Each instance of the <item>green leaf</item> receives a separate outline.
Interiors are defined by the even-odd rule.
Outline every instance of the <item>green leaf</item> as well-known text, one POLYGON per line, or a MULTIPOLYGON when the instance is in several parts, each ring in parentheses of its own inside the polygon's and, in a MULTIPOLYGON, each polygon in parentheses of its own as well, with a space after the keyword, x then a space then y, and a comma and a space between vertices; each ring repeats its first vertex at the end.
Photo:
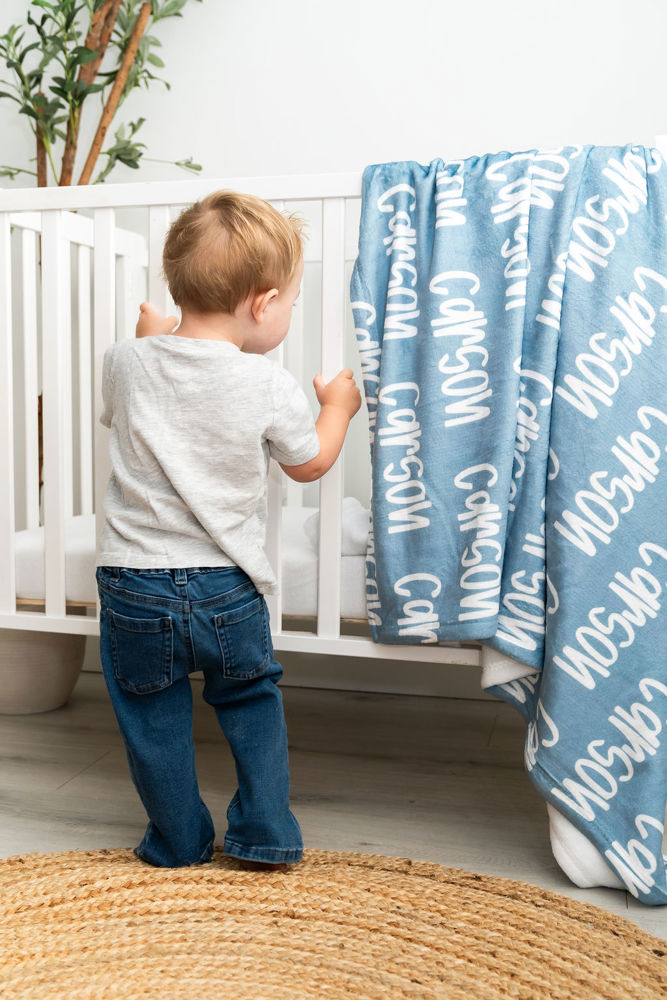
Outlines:
POLYGON ((154 20, 157 21, 168 17, 177 16, 182 16, 181 11, 188 0, 166 0, 162 7, 156 10, 154 14, 154 20))
POLYGON ((21 173, 24 173, 36 176, 35 172, 23 169, 24 168, 13 168, 9 166, 3 165, 0 168, 0 177, 8 177, 13 180, 21 173))
POLYGON ((165 64, 163 60, 153 53, 148 53, 147 58, 148 62, 155 66, 159 68, 164 68, 165 64))
POLYGON ((48 35, 44 34, 42 36, 45 53, 49 60, 53 58, 57 53, 66 51, 62 38, 57 35, 48 35))
POLYGON ((80 95, 87 96, 90 94, 99 92, 105 89, 106 84, 102 83, 96 83, 92 84, 78 84, 78 92, 80 95))
POLYGON ((35 49, 41 48, 40 42, 34 42, 23 49, 19 56, 19 62, 22 64, 25 57, 29 52, 35 49))
POLYGON ((78 46, 73 50, 72 54, 78 65, 82 65, 90 62, 97 58, 97 53, 85 46, 78 46))
POLYGON ((175 161, 175 165, 180 167, 194 172, 200 172, 203 168, 202 166, 193 162, 191 156, 187 160, 183 160, 175 161))
POLYGON ((53 78, 49 88, 52 93, 56 93, 68 100, 70 96, 73 92, 77 81, 58 76, 53 78))

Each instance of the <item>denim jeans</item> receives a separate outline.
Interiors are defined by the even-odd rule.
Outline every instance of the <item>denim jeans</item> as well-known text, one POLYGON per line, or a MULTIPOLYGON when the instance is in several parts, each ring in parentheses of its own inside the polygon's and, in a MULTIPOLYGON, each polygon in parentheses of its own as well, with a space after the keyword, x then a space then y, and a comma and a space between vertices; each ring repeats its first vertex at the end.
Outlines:
POLYGON ((146 834, 134 853, 155 866, 176 867, 210 861, 213 852, 214 828, 211 816, 199 793, 192 730, 192 693, 188 674, 201 669, 205 679, 203 697, 213 708, 235 759, 238 787, 228 807, 224 852, 235 857, 266 862, 296 862, 302 858, 302 840, 299 825, 290 810, 287 737, 281 693, 277 685, 283 671, 274 658, 266 603, 244 572, 237 568, 135 569, 99 567, 96 573, 101 604, 100 645, 104 675, 125 746, 130 772, 149 819, 146 834))

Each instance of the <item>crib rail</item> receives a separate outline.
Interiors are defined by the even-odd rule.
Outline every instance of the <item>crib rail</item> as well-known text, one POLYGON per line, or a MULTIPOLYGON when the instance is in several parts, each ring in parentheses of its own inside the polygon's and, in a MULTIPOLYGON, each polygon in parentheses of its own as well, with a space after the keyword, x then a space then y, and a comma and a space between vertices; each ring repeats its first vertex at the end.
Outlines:
POLYGON ((359 198, 361 189, 361 176, 358 172, 337 174, 240 177, 126 184, 120 185, 100 185, 64 188, 0 189, 0 211, 41 211, 49 209, 79 210, 83 209, 185 205, 219 189, 239 190, 272 201, 319 201, 331 198, 359 198))
MULTIPOLYGON (((175 311, 161 276, 161 252, 165 232, 179 208, 219 188, 243 189, 290 210, 294 204, 311 206, 316 229, 305 259, 319 284, 320 367, 327 380, 352 361, 346 354, 347 278, 357 239, 349 224, 350 205, 360 200, 360 174, 290 177, 229 178, 160 183, 0 191, 0 337, 1 347, 0 458, 7 473, 0 483, 0 559, 7 572, 0 574, 0 627, 95 635, 100 629, 95 611, 65 592, 66 525, 74 514, 95 515, 98 539, 103 524, 103 499, 109 472, 108 431, 100 425, 103 352, 115 340, 132 336, 138 301, 147 296, 163 311, 175 311), (44 604, 16 599, 15 537, 21 527, 44 531, 44 604), (38 429, 36 399, 43 394, 43 493, 38 482, 38 429), (124 218, 130 210, 141 214, 141 223, 130 226, 124 218)), ((344 489, 343 464, 340 460, 320 482, 319 570, 316 632, 284 628, 280 595, 269 600, 276 649, 382 658, 479 664, 479 651, 469 646, 417 647, 381 647, 364 637, 341 635, 341 506, 344 489)), ((287 481, 273 462, 269 485, 269 524, 266 550, 279 578, 281 569, 280 530, 283 503, 303 504, 304 486, 287 481)), ((300 381, 313 377, 304 363, 306 314, 310 305, 300 297, 290 335, 278 356, 300 381)))

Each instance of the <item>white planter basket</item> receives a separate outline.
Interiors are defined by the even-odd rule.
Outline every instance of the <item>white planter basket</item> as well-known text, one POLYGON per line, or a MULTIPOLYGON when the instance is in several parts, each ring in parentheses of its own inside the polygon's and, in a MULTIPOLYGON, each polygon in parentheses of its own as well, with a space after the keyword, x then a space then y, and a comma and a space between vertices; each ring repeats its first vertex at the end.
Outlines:
POLYGON ((60 707, 69 699, 82 668, 85 650, 86 636, 15 629, 3 629, 0 633, 0 714, 29 714, 49 711, 60 707))

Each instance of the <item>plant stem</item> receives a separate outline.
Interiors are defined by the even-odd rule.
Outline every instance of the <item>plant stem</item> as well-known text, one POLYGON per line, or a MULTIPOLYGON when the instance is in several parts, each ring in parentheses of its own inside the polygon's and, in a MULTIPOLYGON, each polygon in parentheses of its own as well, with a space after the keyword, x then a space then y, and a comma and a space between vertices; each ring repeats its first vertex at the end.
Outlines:
POLYGON ((47 177, 47 160, 46 147, 43 135, 38 118, 35 123, 34 128, 36 143, 37 187, 46 187, 48 182, 47 177))
POLYGON ((80 78, 87 83, 92 83, 96 76, 111 37, 123 0, 107 0, 106 4, 94 16, 91 26, 91 33, 95 32, 95 45, 90 45, 87 38, 86 46, 97 51, 99 57, 81 67, 80 78), (96 25, 95 18, 102 18, 101 23, 96 25))
MULTIPOLYGON (((19 168, 11 167, 8 165, 0 164, 0 171, 9 171, 13 174, 25 173, 31 176, 37 176, 36 172, 23 168, 19 168)), ((14 179, 12 176, 10 179, 14 179)))
POLYGON ((96 162, 98 158, 108 129, 119 103, 131 67, 137 52, 139 43, 151 15, 152 4, 147 0, 142 5, 135 23, 133 31, 124 54, 103 112, 84 167, 78 182, 80 186, 89 183, 96 162))
MULTIPOLYGON (((92 17, 88 33, 85 43, 85 47, 97 52, 97 58, 80 66, 78 77, 79 82, 89 84, 93 83, 104 56, 115 25, 123 0, 106 0, 105 4, 92 17)), ((59 186, 71 186, 78 143, 82 107, 80 106, 75 117, 69 116, 65 145, 63 153, 59 186)))
POLYGON ((52 146, 50 140, 44 143, 49 163, 51 167, 52 172, 56 185, 58 182, 58 176, 52 154, 52 146))
POLYGON ((46 152, 43 141, 39 132, 36 133, 37 145, 37 187, 47 187, 47 163, 46 152))

